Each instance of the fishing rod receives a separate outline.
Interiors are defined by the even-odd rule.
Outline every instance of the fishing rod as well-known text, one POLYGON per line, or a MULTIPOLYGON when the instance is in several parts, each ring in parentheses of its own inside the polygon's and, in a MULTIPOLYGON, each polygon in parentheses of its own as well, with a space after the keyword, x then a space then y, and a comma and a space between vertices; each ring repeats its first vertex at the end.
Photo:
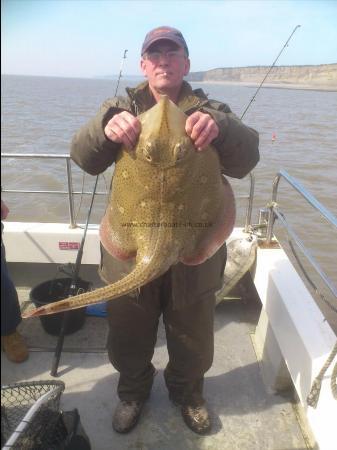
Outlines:
POLYGON ((244 111, 241 117, 241 121, 243 118, 250 106, 253 102, 258 93, 268 76, 271 71, 274 67, 281 54, 282 54, 285 48, 287 47, 289 42, 296 31, 301 25, 297 25, 294 29, 284 45, 281 50, 277 56, 275 60, 269 68, 269 69, 259 86, 253 96, 248 105, 244 111))
MULTIPOLYGON (((68 297, 76 295, 78 291, 78 284, 79 274, 83 253, 84 246, 89 223, 96 189, 98 181, 98 177, 97 175, 95 182, 94 188, 87 218, 83 236, 77 256, 74 269, 71 280, 70 286, 68 292, 68 297)), ((63 315, 59 334, 52 363, 52 366, 50 374, 55 377, 57 375, 57 371, 63 346, 65 332, 70 316, 68 311, 63 314, 63 315)))
MULTIPOLYGON (((93 204, 98 182, 99 175, 97 175, 95 181, 90 204, 83 236, 77 256, 74 269, 71 280, 70 286, 68 292, 68 297, 76 295, 78 291, 77 287, 83 252, 85 242, 91 214, 93 204)), ((66 311, 63 315, 59 334, 52 363, 50 375, 56 377, 63 346, 64 339, 66 327, 69 320, 70 311, 66 311)), ((122 76, 123 65, 126 58, 126 54, 128 50, 124 50, 124 54, 122 60, 114 96, 116 97, 117 95, 120 80, 122 76)))
POLYGON ((119 76, 117 82, 116 88, 114 96, 116 97, 117 95, 118 90, 121 77, 122 77, 122 73, 125 59, 126 59, 126 53, 129 51, 127 50, 128 49, 124 50, 124 54, 121 62, 119 76))

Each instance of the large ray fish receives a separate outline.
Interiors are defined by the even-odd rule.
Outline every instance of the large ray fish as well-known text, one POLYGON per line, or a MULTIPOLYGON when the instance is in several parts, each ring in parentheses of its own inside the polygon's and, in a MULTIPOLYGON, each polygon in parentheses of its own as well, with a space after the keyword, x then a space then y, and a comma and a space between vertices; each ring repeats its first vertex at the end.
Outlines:
POLYGON ((135 257, 136 264, 133 271, 123 278, 108 286, 45 305, 24 314, 25 317, 46 315, 78 308, 119 297, 138 288, 164 273, 173 265, 179 262, 189 265, 200 264, 212 256, 229 236, 234 226, 235 214, 234 196, 229 183, 222 175, 218 155, 215 149, 210 146, 202 151, 197 151, 185 131, 186 115, 164 95, 155 106, 139 116, 142 129, 136 148, 129 151, 123 148, 117 158, 112 187, 112 192, 108 208, 100 226, 100 239, 106 250, 117 259, 126 260, 135 257))

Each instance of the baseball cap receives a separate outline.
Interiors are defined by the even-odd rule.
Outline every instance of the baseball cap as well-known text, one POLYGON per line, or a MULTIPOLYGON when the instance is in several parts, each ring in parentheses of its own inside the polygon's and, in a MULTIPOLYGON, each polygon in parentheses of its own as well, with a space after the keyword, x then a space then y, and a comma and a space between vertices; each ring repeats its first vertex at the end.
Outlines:
POLYGON ((185 40, 181 32, 174 28, 167 26, 162 26, 154 29, 149 32, 146 36, 144 42, 142 46, 141 54, 143 55, 154 42, 158 41, 163 39, 172 41, 180 47, 184 49, 187 55, 189 54, 187 45, 185 40))

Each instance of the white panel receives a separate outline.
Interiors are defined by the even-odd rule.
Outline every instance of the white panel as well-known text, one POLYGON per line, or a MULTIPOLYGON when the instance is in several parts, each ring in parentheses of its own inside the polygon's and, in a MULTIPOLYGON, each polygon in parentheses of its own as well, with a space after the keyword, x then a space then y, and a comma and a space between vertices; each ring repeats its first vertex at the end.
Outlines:
POLYGON ((318 404, 316 409, 307 406, 306 401, 312 382, 319 372, 329 355, 336 341, 336 337, 317 306, 314 300, 282 249, 258 249, 257 264, 255 279, 255 284, 294 384, 303 406, 307 411, 307 418, 321 450, 333 450, 335 443, 335 430, 337 414, 337 403, 332 394, 329 382, 333 364, 327 372, 322 387, 318 404))
MULTIPOLYGON (((5 222, 5 226, 3 235, 3 239, 6 249, 6 258, 8 262, 58 263, 63 264, 70 262, 74 263, 78 252, 76 248, 80 245, 84 232, 82 227, 71 229, 68 224, 54 223, 33 223, 11 222, 5 222)), ((90 225, 87 232, 82 261, 83 264, 99 264, 100 258, 98 227, 97 225, 90 225)))

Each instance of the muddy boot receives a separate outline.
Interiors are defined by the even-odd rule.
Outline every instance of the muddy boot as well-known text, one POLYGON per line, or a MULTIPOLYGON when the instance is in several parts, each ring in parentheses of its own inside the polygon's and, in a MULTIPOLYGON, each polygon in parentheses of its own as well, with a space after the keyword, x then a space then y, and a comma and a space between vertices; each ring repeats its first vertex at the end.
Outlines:
POLYGON ((115 410, 112 422, 112 426, 115 431, 119 433, 127 433, 133 429, 137 423, 140 417, 144 402, 140 401, 120 401, 115 410))
POLYGON ((181 409, 182 416, 187 426, 194 432, 198 434, 207 434, 211 429, 211 423, 208 411, 205 404, 197 406, 183 405, 181 409))
POLYGON ((20 363, 24 361, 28 358, 29 354, 28 349, 24 341, 22 336, 16 331, 14 333, 5 336, 1 336, 1 344, 2 348, 6 355, 9 360, 16 363, 20 363))

